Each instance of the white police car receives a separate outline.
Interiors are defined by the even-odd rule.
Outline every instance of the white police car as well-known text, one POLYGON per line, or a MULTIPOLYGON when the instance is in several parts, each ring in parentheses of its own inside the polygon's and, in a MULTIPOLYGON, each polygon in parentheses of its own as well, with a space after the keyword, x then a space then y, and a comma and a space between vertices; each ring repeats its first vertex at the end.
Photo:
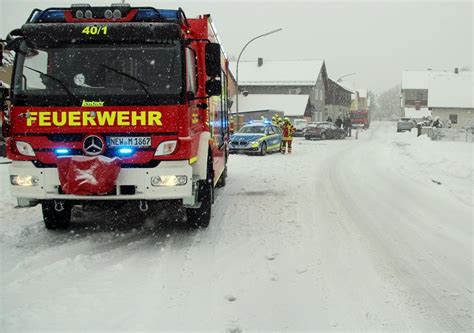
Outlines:
POLYGON ((280 147, 282 139, 282 134, 280 128, 268 122, 254 122, 256 123, 251 123, 244 126, 237 132, 230 137, 230 142, 229 147, 230 153, 244 153, 266 155, 267 153, 280 151, 280 147))

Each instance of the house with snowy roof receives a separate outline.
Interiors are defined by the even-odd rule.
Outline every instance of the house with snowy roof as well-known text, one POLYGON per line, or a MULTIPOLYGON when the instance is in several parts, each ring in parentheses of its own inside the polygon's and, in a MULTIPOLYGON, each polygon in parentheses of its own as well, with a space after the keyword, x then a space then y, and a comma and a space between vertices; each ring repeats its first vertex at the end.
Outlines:
POLYGON ((325 98, 326 106, 323 115, 323 120, 326 120, 329 116, 333 120, 337 119, 337 117, 341 117, 348 116, 350 112, 351 104, 351 95, 354 93, 348 86, 329 77, 328 80, 328 87, 325 98))
MULTIPOLYGON (((311 121, 317 121, 322 120, 325 107, 325 97, 328 86, 328 77, 324 60, 302 60, 286 61, 264 60, 260 58, 256 61, 239 61, 238 81, 239 87, 238 109, 239 113, 253 111, 261 109, 282 111, 287 118, 304 118, 311 121)), ((231 71, 237 74, 235 61, 231 65, 231 71)), ((234 102, 231 111, 235 112, 238 104, 234 102)))
POLYGON ((466 128, 474 125, 474 84, 472 72, 459 72, 445 72, 431 73, 428 84, 428 106, 432 113, 432 117, 439 117, 444 124, 449 120, 453 128, 466 128))
POLYGON ((402 74, 401 101, 401 116, 409 118, 420 119, 431 116, 431 112, 428 108, 428 83, 431 70, 416 71, 403 71, 402 74))
POLYGON ((454 71, 440 70, 408 71, 403 71, 402 76, 402 93, 401 98, 402 116, 418 119, 425 117, 425 116, 438 117, 446 124, 449 120, 454 128, 463 128, 473 121, 474 86, 472 72, 460 72, 456 67, 454 71))

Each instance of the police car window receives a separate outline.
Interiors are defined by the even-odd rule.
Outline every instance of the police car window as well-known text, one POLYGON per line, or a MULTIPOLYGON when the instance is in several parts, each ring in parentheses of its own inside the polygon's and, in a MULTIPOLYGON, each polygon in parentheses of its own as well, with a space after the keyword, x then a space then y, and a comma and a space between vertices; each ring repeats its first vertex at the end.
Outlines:
POLYGON ((275 132, 272 126, 269 126, 267 129, 269 135, 272 134, 276 133, 275 132))
POLYGON ((241 128, 240 133, 255 133, 264 134, 265 132, 265 127, 263 126, 245 126, 241 128))

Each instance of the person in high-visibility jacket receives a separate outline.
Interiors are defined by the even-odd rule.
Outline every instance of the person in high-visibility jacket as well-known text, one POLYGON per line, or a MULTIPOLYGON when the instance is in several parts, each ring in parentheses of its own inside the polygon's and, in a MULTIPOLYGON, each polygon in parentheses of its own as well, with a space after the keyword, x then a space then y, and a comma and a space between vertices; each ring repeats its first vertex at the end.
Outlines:
POLYGON ((276 115, 273 115, 272 119, 272 123, 276 126, 281 127, 283 122, 283 118, 282 120, 281 118, 278 114, 274 114, 276 115))
POLYGON ((283 132, 282 135, 283 135, 281 147, 281 154, 285 154, 287 149, 288 154, 291 154, 292 150, 292 144, 293 136, 295 132, 295 128, 291 123, 289 119, 290 118, 285 118, 281 127, 283 132))

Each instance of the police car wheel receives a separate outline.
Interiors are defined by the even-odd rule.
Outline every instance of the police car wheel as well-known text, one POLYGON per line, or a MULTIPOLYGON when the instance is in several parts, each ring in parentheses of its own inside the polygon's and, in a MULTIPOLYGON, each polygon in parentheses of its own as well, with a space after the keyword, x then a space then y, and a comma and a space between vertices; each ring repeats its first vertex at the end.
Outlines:
POLYGON ((263 156, 267 154, 267 146, 266 142, 263 142, 261 146, 260 153, 261 156, 263 156))
POLYGON ((59 212, 55 210, 55 206, 54 201, 48 201, 42 203, 42 210, 44 223, 45 227, 49 230, 66 229, 69 227, 71 219, 72 205, 66 201, 64 204, 64 210, 59 212))

